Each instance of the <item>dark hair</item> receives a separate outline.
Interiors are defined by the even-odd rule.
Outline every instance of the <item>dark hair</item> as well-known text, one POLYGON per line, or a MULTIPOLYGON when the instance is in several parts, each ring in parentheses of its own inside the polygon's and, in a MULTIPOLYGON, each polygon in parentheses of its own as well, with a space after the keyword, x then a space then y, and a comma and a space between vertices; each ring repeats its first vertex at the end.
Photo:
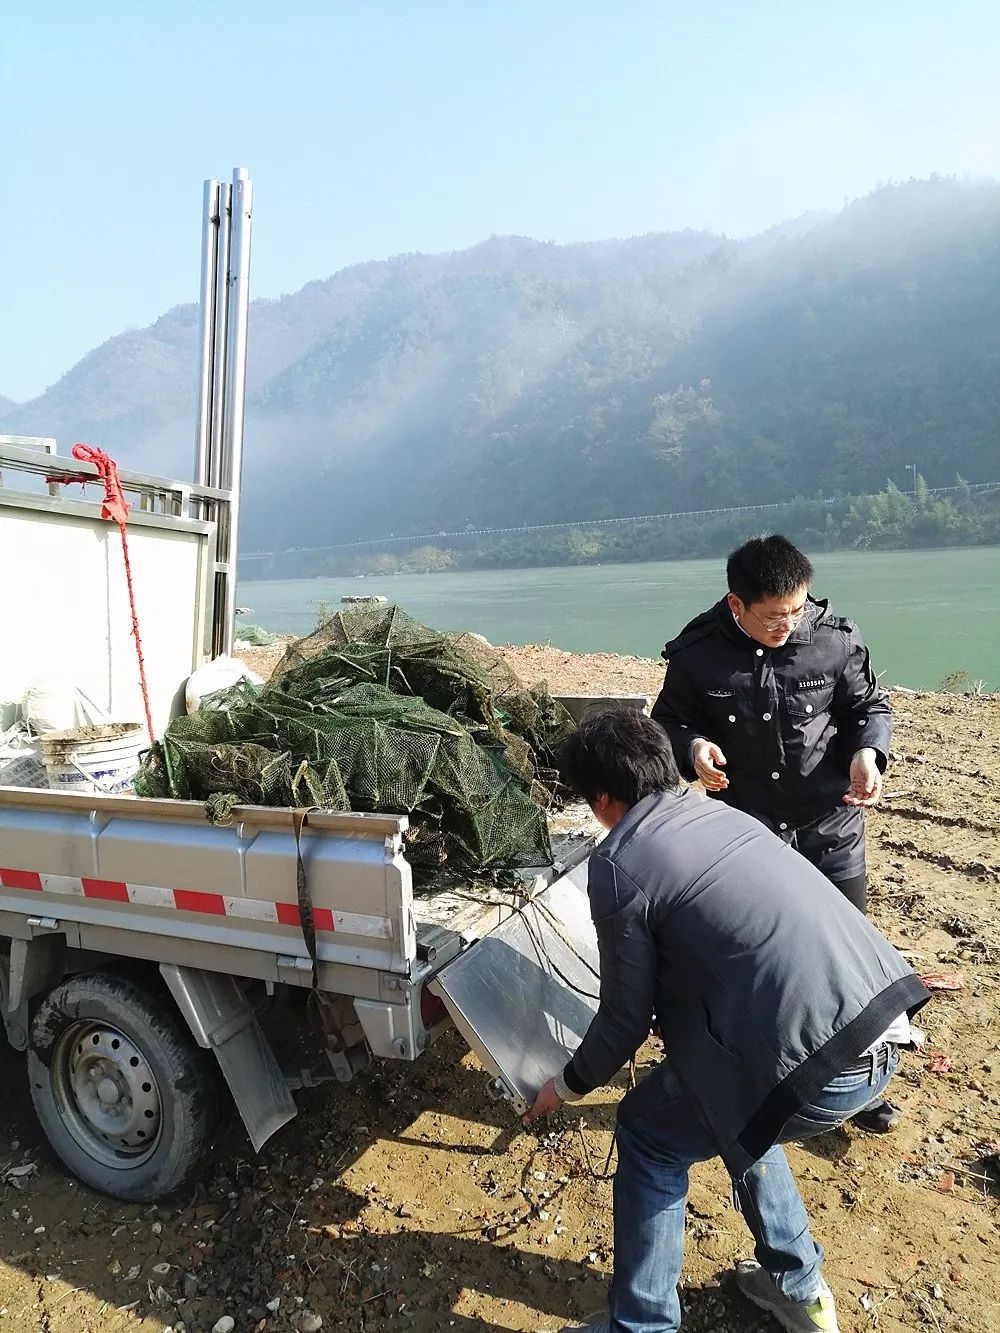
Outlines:
POLYGON ((773 534, 753 538, 731 553, 727 562, 727 580, 729 588, 747 607, 770 597, 786 597, 803 586, 808 587, 815 572, 809 559, 783 535, 773 534))
POLYGON ((676 788, 680 781, 670 741, 660 725, 635 708, 613 706, 589 713, 563 744, 559 756, 560 774, 564 783, 590 803, 603 793, 630 806, 651 794, 676 788))

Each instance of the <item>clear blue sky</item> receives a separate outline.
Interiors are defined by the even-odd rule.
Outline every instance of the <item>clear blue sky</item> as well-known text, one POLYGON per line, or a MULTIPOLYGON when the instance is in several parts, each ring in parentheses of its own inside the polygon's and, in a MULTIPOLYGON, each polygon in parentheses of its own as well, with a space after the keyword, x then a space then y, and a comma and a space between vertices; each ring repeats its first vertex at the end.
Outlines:
POLYGON ((129 327, 143 326, 175 304, 198 299, 201 181, 247 165, 256 184, 252 286, 256 296, 278 296, 351 263, 407 251, 459 249, 498 232, 566 242, 695 226, 744 235, 807 209, 837 207, 883 180, 938 173, 1000 176, 1000 9, 993 0, 850 0, 824 5, 796 0, 238 0, 9 0, 0 32, 0 393, 22 401, 42 391, 96 344, 129 327))

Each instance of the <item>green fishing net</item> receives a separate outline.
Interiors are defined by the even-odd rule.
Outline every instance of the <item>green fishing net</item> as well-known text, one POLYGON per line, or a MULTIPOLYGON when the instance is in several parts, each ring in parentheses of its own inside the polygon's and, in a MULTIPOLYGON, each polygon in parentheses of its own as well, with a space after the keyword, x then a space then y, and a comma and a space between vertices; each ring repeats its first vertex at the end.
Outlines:
POLYGON ((428 874, 445 862, 474 871, 544 864, 551 860, 546 815, 558 793, 555 750, 575 724, 542 684, 526 688, 487 642, 476 635, 438 632, 421 624, 397 607, 377 602, 344 608, 314 633, 292 644, 269 681, 260 687, 244 682, 206 698, 197 712, 174 720, 146 759, 134 785, 138 795, 205 800, 211 817, 223 822, 237 804, 251 804, 408 814, 407 854, 415 869, 428 874))

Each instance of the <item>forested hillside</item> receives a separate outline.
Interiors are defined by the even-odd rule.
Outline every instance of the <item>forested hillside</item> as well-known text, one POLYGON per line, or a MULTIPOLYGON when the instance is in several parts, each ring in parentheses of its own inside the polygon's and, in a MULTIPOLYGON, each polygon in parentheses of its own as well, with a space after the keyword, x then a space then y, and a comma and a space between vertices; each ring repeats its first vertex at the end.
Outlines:
MULTIPOLYGON (((878 491, 889 478, 906 487, 912 463, 931 487, 1000 476, 1000 186, 933 180, 886 187, 830 216, 807 217, 742 242, 694 231, 563 247, 505 236, 449 256, 410 255, 351 268, 277 301, 255 301, 251 317, 245 546, 263 548, 325 544, 361 536, 589 518, 878 491)), ((187 305, 97 348, 33 403, 16 406, 0 401, 0 431, 56 435, 63 450, 78 438, 105 445, 123 464, 190 476, 196 375, 196 309, 187 305)))

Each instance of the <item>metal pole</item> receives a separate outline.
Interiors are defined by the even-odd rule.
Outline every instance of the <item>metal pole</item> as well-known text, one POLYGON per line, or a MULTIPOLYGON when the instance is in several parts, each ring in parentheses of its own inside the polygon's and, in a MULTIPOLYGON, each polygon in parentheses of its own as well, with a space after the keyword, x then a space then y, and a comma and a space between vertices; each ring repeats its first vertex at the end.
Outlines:
POLYGON ((219 488, 223 486, 222 480, 226 403, 227 399, 229 299, 230 270, 231 188, 228 183, 221 183, 219 189, 219 213, 214 350, 211 428, 209 445, 207 485, 219 488))
POLYGON ((221 459, 221 486, 230 492, 229 517, 225 545, 224 603, 221 624, 223 651, 230 654, 234 637, 238 548, 244 436, 247 348, 249 309, 249 275, 252 217, 252 186, 247 169, 240 168, 234 172, 231 194, 230 280, 224 441, 221 459))
POLYGON ((204 185, 203 229, 200 304, 200 365, 198 411, 196 427, 196 457, 195 482, 199 485, 208 485, 209 454, 212 424, 212 395, 214 378, 216 291, 219 232, 219 183, 215 180, 206 180, 204 185))

